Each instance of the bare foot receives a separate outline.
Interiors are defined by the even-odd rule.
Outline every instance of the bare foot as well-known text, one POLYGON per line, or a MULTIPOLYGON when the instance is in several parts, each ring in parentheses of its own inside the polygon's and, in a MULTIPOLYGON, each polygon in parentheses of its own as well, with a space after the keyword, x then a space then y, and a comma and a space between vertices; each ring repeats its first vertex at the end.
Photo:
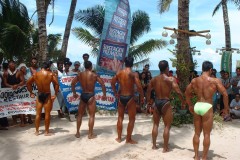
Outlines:
POLYGON ((93 139, 97 137, 96 135, 92 134, 90 135, 88 135, 88 139, 93 139))
POLYGON ((162 154, 163 153, 169 152, 169 148, 163 148, 162 154))
POLYGON ((80 133, 76 133, 75 136, 76 138, 80 138, 80 133))
POLYGON ((126 140, 126 143, 133 144, 137 144, 138 142, 131 139, 130 140, 126 140))
POLYGON ((121 143, 121 138, 116 138, 115 140, 119 143, 121 143))
POLYGON ((193 160, 200 160, 200 158, 201 157, 197 156, 192 157, 195 159, 193 160))
POLYGON ((36 131, 34 134, 37 136, 40 135, 39 132, 40 131, 36 131))
POLYGON ((51 136, 55 134, 53 133, 47 132, 46 131, 44 135, 47 136, 51 136))
POLYGON ((153 150, 157 150, 159 148, 156 146, 157 145, 153 146, 152 147, 153 150))

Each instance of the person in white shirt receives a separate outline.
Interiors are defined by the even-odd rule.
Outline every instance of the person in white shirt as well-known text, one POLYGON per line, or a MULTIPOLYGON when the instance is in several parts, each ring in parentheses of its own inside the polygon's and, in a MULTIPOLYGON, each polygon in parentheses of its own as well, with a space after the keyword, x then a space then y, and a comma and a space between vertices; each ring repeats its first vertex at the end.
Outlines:
POLYGON ((232 100, 230 104, 230 113, 233 119, 234 118, 240 118, 240 95, 238 92, 235 96, 235 99, 232 100))

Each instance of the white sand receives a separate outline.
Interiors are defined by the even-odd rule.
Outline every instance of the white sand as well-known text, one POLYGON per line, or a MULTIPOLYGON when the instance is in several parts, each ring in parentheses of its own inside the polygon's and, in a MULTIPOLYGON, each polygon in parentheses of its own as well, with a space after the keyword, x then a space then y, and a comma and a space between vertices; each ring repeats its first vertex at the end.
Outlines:
MULTIPOLYGON (((137 115, 133 136, 133 139, 137 140, 138 144, 135 145, 125 144, 125 142, 119 143, 115 142, 116 134, 116 124, 117 116, 103 116, 97 115, 96 117, 94 131, 98 135, 96 139, 90 140, 87 138, 88 122, 88 117, 84 117, 81 129, 81 138, 79 139, 75 138, 74 135, 76 131, 76 122, 70 122, 66 119, 58 119, 56 115, 53 115, 50 127, 55 133, 55 135, 50 137, 46 137, 42 134, 38 136, 34 135, 35 128, 33 124, 23 128, 19 127, 12 127, 7 131, 0 131, 0 159, 3 160, 86 160, 106 160, 110 159, 117 160, 129 160, 127 159, 142 160, 191 160, 194 154, 192 145, 193 127, 191 124, 180 128, 172 127, 170 135, 170 152, 162 154, 162 139, 163 125, 161 122, 159 129, 159 133, 157 141, 161 148, 157 150, 152 150, 151 135, 152 125, 151 116, 147 117, 144 115, 137 115)), ((219 159, 240 160, 240 149, 239 145, 240 141, 240 120, 235 120, 231 122, 224 123, 223 128, 213 129, 211 136, 211 144, 209 154, 209 159, 217 160, 219 159)), ((128 117, 125 115, 123 134, 123 138, 125 139, 127 122, 128 117)), ((40 129, 42 131, 45 129, 42 121, 40 129)), ((200 151, 202 151, 202 135, 201 137, 200 151)))

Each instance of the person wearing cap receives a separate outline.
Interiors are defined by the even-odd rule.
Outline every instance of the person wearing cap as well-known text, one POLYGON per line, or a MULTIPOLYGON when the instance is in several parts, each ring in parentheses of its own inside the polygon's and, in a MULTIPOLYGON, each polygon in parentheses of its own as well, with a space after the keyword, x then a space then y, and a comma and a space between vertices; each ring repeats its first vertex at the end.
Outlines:
POLYGON ((76 75, 80 72, 80 69, 79 69, 81 65, 79 61, 75 61, 74 64, 74 69, 72 69, 73 74, 77 74, 76 75))
POLYGON ((63 75, 66 76, 72 75, 72 71, 70 70, 69 70, 72 64, 72 63, 69 59, 65 61, 64 62, 64 66, 63 75))

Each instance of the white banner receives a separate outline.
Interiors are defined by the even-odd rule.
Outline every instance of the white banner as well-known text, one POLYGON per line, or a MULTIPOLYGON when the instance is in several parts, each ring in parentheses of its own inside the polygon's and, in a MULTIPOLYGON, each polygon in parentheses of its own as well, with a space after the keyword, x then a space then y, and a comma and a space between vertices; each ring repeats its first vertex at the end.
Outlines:
MULTIPOLYGON (((0 91, 0 118, 20 114, 36 114, 36 97, 34 98, 30 98, 30 94, 28 91, 26 86, 22 86, 14 90, 10 88, 1 88, 0 91)), ((59 108, 59 104, 56 97, 53 106, 53 110, 58 110, 59 108)), ((33 92, 36 96, 38 91, 36 85, 34 85, 32 86, 33 90, 33 92)), ((51 90, 53 90, 53 88, 51 85, 51 90)))

